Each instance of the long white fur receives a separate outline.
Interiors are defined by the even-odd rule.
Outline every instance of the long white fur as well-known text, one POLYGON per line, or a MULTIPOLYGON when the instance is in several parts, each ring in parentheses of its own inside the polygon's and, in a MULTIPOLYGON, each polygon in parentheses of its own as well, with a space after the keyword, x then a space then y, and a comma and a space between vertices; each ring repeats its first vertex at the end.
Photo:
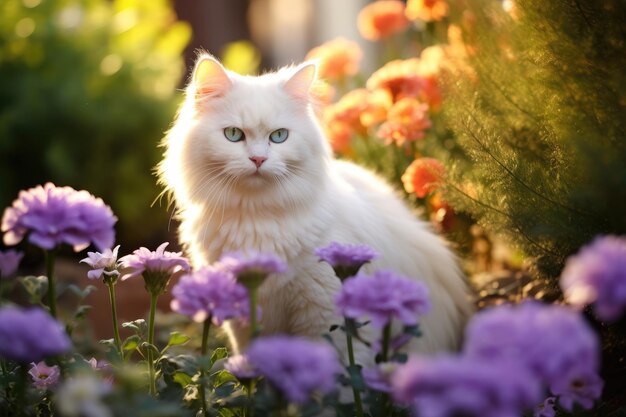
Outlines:
MULTIPOLYGON (((428 224, 417 219, 389 185, 372 173, 351 163, 335 160, 308 101, 302 95, 313 81, 314 72, 308 64, 256 77, 241 76, 225 70, 211 56, 201 56, 196 67, 196 76, 187 87, 187 97, 170 132, 165 139, 166 153, 159 169, 161 181, 174 197, 181 222, 179 236, 195 267, 212 263, 224 252, 238 250, 273 252, 288 262, 289 273, 266 280, 260 289, 259 300, 263 312, 261 324, 264 334, 287 333, 315 338, 328 331, 330 325, 343 322, 335 313, 334 298, 341 285, 330 267, 316 258, 314 250, 331 242, 367 244, 381 254, 367 269, 388 268, 428 284, 433 307, 431 313, 421 321, 424 336, 411 343, 409 350, 427 353, 458 348, 464 322, 472 311, 466 284, 455 257, 442 239, 432 232, 428 224), (231 125, 245 131, 246 141, 232 143, 224 137, 223 129, 231 125), (280 128, 289 129, 289 138, 282 144, 269 143, 269 133, 280 128), (268 158, 258 170, 249 156, 264 156, 268 158)), ((231 322, 227 328, 234 349, 239 350, 247 345, 246 330, 231 322)), ((363 365, 371 364, 373 359, 363 346, 357 346, 357 358, 363 365)), ((371 340, 376 336, 365 326, 365 336, 371 340)))

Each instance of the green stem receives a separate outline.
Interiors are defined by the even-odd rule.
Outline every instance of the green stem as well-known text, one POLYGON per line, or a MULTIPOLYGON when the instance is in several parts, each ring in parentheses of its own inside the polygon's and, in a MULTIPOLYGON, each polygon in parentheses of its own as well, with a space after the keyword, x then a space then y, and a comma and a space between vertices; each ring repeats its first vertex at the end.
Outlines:
MULTIPOLYGON (((205 370, 202 366, 201 371, 200 379, 201 378, 200 396, 202 404, 202 410, 205 417, 209 417, 206 398, 206 379, 205 370)), ((208 351, 208 339, 211 321, 212 317, 210 316, 204 321, 203 328, 202 341, 201 350, 201 354, 203 357, 207 355, 208 351)))
POLYGON ((56 288, 54 276, 55 252, 54 250, 48 251, 46 249, 45 254, 46 269, 48 282, 48 302, 51 316, 55 318, 57 317, 56 302, 56 288))
POLYGON ((26 410, 25 397, 27 382, 28 374, 27 363, 20 363, 17 370, 18 373, 17 376, 18 377, 16 385, 16 400, 14 404, 15 408, 15 416, 19 416, 24 415, 24 410, 26 410))
MULTIPOLYGON (((9 374, 6 361, 4 359, 0 359, 0 366, 2 371, 2 375, 6 382, 7 380, 8 382, 8 376, 9 374)), ((10 397, 10 391, 9 384, 5 382, 4 386, 5 394, 5 400, 8 404, 10 397)))
MULTIPOLYGON (((388 362, 389 358, 389 353, 391 337, 391 323, 387 323, 383 329, 382 351, 381 355, 381 359, 383 363, 388 362)), ((383 415, 391 415, 392 409, 392 403, 389 394, 383 392, 383 415)))
POLYGON ((153 348, 154 344, 154 326, 156 307, 157 302, 158 294, 152 293, 150 295, 150 303, 149 326, 148 344, 152 345, 148 348, 148 358, 149 368, 150 386, 149 391, 152 396, 156 396, 156 379, 153 348))
MULTIPOLYGON (((348 329, 356 327, 353 319, 345 318, 346 336, 348 354, 349 364, 351 368, 355 367, 355 361, 353 343, 353 338, 349 333, 348 329)), ((360 392, 353 386, 352 389, 354 398, 356 417, 363 417, 363 408, 362 401, 360 396, 360 392)))
POLYGON ((257 335, 257 305, 257 288, 250 288, 249 291, 250 315, 250 340, 253 340, 257 335))
POLYGON ((114 339, 116 347, 120 355, 120 358, 123 359, 124 355, 121 346, 121 340, 118 327, 118 323, 116 305, 116 300, 115 295, 114 284, 111 280, 107 284, 109 292, 109 296, 110 300, 112 317, 114 334, 114 339))

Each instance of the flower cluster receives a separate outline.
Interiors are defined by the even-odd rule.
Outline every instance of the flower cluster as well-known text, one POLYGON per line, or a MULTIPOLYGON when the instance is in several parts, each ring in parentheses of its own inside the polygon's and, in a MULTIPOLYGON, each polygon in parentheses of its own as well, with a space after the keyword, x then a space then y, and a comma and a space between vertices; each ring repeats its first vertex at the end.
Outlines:
POLYGON ((170 252, 164 250, 168 245, 167 241, 158 247, 155 252, 143 247, 136 250, 130 255, 126 255, 119 260, 122 267, 122 280, 139 276, 143 276, 147 290, 153 294, 161 294, 165 289, 169 280, 173 277, 189 271, 190 267, 188 261, 183 257, 181 252, 170 252))
POLYGON ((533 408, 541 399, 541 387, 530 372, 512 361, 495 364, 489 360, 478 360, 462 356, 447 355, 431 358, 413 357, 393 375, 392 382, 394 398, 398 401, 412 406, 419 416, 428 417, 460 416, 487 417, 515 417, 520 415, 520 411, 533 408))
POLYGON ((517 306, 502 306, 486 310, 476 315, 467 327, 464 354, 473 358, 489 360, 495 363, 504 360, 514 361, 524 365, 541 383, 555 394, 560 396, 562 406, 569 409, 574 401, 586 407, 599 397, 602 386, 602 382, 597 375, 599 364, 599 346, 596 334, 578 313, 562 306, 548 305, 528 301, 517 306))
POLYGON ((0 357, 24 363, 37 362, 47 357, 67 352, 71 347, 71 342, 62 324, 54 319, 46 312, 39 308, 32 308, 26 309, 15 307, 5 307, 0 310, 0 357))
POLYGON ((195 322, 203 322, 209 317, 215 325, 220 325, 226 320, 234 318, 246 319, 249 314, 249 303, 247 289, 237 282, 232 273, 219 269, 206 267, 195 272, 182 276, 172 290, 173 299, 171 303, 172 310, 191 317, 195 322))
POLYGON ((30 242, 44 249, 50 250, 61 244, 69 244, 77 251, 83 250, 92 243, 99 249, 103 250, 112 246, 115 238, 114 225, 117 220, 110 208, 100 199, 95 197, 86 191, 77 191, 70 187, 58 187, 51 183, 47 183, 43 186, 38 186, 19 193, 19 197, 13 202, 12 206, 6 209, 2 218, 1 229, 4 233, 4 243, 8 245, 14 245, 20 242, 27 234, 30 242))
POLYGON ((295 337, 281 336, 275 336, 256 339, 246 353, 250 364, 290 401, 296 403, 305 403, 315 393, 327 394, 335 389, 335 377, 340 371, 339 363, 335 350, 328 345, 295 337))
POLYGON ((614 321, 623 316, 626 311, 626 237, 608 236, 599 236, 589 244, 581 249, 578 254, 569 258, 562 273, 560 282, 567 301, 576 306, 581 307, 593 303, 597 316, 603 320, 614 321))
POLYGON ((354 277, 345 281, 336 299, 336 305, 340 315, 355 319, 366 317, 370 318, 373 326, 381 329, 394 318, 398 319, 407 326, 417 325, 418 317, 427 314, 430 310, 431 306, 428 289, 425 284, 408 278, 388 270, 380 270, 370 276, 361 272, 354 277))

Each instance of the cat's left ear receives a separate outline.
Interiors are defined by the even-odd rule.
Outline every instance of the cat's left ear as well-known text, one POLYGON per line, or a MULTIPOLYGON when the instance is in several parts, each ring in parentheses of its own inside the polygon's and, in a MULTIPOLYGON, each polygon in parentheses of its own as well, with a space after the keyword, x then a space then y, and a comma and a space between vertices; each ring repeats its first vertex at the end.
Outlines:
POLYGON ((309 95, 310 89, 317 76, 317 65, 313 62, 308 62, 301 65, 292 77, 285 83, 284 88, 291 96, 298 99, 307 100, 309 99, 309 95))

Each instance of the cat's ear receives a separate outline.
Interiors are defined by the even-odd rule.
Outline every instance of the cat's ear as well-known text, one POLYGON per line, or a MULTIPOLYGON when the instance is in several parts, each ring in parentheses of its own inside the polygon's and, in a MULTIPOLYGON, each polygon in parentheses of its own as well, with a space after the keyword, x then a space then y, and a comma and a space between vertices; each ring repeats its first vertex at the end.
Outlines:
POLYGON ((317 75, 317 65, 313 62, 307 62, 300 66, 297 70, 285 84, 283 89, 286 91, 293 97, 298 99, 307 100, 309 99, 309 93, 317 75))
POLYGON ((228 76, 225 69, 216 59, 209 55, 205 55, 200 58, 196 64, 193 75, 193 85, 196 98, 211 97, 217 97, 222 96, 230 89, 232 82, 228 76))

